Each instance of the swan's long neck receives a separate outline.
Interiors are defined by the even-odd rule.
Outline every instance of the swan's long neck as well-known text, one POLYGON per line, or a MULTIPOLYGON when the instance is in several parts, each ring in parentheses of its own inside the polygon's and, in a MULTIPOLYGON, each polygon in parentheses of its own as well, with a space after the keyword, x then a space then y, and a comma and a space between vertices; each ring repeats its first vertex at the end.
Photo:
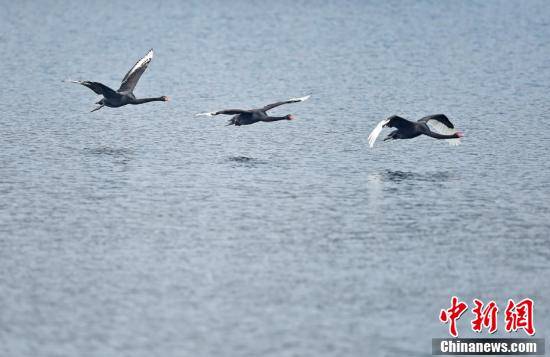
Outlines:
POLYGON ((154 97, 150 98, 144 98, 136 99, 132 100, 130 104, 134 104, 134 105, 146 103, 156 101, 164 101, 166 100, 162 97, 154 97))
POLYGON ((288 120, 288 116, 276 117, 278 116, 269 116, 264 119, 263 120, 263 121, 268 122, 283 120, 288 120))

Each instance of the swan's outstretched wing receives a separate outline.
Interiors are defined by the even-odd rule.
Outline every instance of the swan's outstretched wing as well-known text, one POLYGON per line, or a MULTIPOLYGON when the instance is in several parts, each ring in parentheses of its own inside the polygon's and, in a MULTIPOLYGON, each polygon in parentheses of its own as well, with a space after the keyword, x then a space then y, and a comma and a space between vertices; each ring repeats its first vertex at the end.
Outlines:
POLYGON ((390 118, 383 120, 379 122, 369 135, 368 139, 369 145, 369 147, 373 147, 376 140, 380 134, 383 128, 383 126, 390 122, 390 118))
POLYGON ((75 83, 80 84, 86 87, 87 87, 93 91, 97 94, 102 95, 107 98, 114 98, 120 95, 114 91, 114 90, 103 84, 98 82, 84 81, 67 80, 67 82, 75 83))
MULTIPOLYGON (((435 115, 427 116, 417 121, 422 122, 428 125, 432 131, 443 135, 452 135, 457 133, 458 131, 454 126, 452 122, 446 116, 442 114, 437 114, 435 115)), ((447 139, 448 143, 453 146, 460 145, 461 141, 460 137, 455 139, 447 139)))
POLYGON ((418 120, 418 122, 423 122, 427 124, 431 121, 439 122, 440 123, 444 125, 448 128, 452 129, 455 127, 454 126, 445 114, 437 114, 436 115, 432 115, 424 117, 418 120))
POLYGON ((117 92, 132 92, 136 86, 140 78, 144 72, 147 68, 153 57, 153 48, 148 53, 135 64, 128 72, 123 79, 120 87, 117 92))
POLYGON ((310 94, 306 96, 297 98, 292 98, 288 100, 284 101, 282 101, 270 104, 263 107, 262 110, 265 111, 272 109, 281 105, 293 103, 301 102, 306 100, 310 98, 310 94))
POLYGON ((414 123, 404 118, 394 115, 390 117, 389 116, 388 121, 386 126, 389 127, 395 128, 399 130, 411 130, 413 126, 414 128, 414 123))
POLYGON ((246 113, 247 113, 251 112, 247 110, 233 109, 225 109, 227 110, 223 110, 214 112, 200 113, 196 114, 196 116, 213 116, 221 114, 228 115, 234 115, 246 113))

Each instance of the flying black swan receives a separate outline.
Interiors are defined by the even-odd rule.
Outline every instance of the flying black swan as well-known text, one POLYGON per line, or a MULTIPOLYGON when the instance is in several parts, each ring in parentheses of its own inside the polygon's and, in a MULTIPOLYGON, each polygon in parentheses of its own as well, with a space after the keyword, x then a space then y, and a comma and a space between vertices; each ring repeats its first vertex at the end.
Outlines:
POLYGON ((457 130, 448 118, 442 114, 437 114, 424 117, 415 122, 403 118, 398 116, 392 116, 379 122, 368 137, 369 145, 372 149, 377 138, 385 126, 398 129, 393 131, 383 140, 407 139, 411 139, 423 134, 436 139, 447 139, 450 145, 459 145, 464 133, 457 130))
POLYGON ((81 84, 89 88, 97 94, 104 97, 95 104, 99 104, 99 106, 91 111, 92 112, 99 110, 104 106, 111 107, 120 107, 129 104, 135 105, 155 101, 168 101, 169 97, 165 96, 148 98, 143 98, 137 99, 133 93, 133 91, 142 75, 147 68, 153 57, 153 48, 148 53, 133 66, 123 78, 120 88, 116 91, 101 83, 88 81, 76 81, 70 80, 67 82, 77 83, 81 84))
POLYGON ((235 109, 228 109, 215 112, 203 113, 195 114, 198 116, 213 116, 221 114, 228 115, 235 115, 229 120, 227 125, 236 125, 236 126, 253 124, 259 122, 272 122, 282 120, 291 120, 295 118, 290 114, 280 117, 268 115, 266 112, 274 108, 285 104, 301 102, 307 100, 310 96, 299 97, 301 98, 292 98, 288 100, 274 103, 264 106, 263 108, 247 110, 235 109))

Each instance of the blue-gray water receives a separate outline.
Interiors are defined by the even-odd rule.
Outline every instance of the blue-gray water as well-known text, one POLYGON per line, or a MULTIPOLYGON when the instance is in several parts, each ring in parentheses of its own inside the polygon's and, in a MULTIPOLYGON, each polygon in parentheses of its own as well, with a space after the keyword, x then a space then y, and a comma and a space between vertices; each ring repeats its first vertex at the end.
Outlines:
MULTIPOLYGON (((471 304, 471 298, 496 299, 503 312, 507 298, 535 300, 536 338, 549 332, 550 188, 550 7, 547 1, 405 2, 282 1, 128 2, 0 1, 0 46, 3 55, 0 76, 0 356, 418 356, 431 354, 431 338, 448 336, 447 327, 437 320, 439 310, 449 306, 453 293, 471 304), (459 148, 426 137, 367 146, 368 132, 383 118, 396 113, 411 119, 443 112, 467 135, 459 148), (90 112, 98 96, 80 85, 61 83, 65 78, 101 81, 116 88, 127 69, 152 46, 156 56, 135 91, 138 96, 170 95, 173 101, 90 112), (225 128, 225 118, 195 118, 194 113, 233 107, 252 107, 312 93, 310 101, 278 108, 274 113, 293 113, 297 120, 225 128)), ((460 336, 469 336, 470 311, 459 323, 460 336)), ((497 335, 505 336, 502 314, 497 335)))

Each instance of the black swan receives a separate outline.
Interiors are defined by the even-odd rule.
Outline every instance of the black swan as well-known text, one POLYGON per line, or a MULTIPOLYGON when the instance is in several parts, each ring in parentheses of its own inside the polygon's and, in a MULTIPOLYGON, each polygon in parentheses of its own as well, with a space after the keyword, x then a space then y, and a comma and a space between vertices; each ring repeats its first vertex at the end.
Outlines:
POLYGON ((229 121, 227 125, 236 125, 236 126, 253 124, 259 122, 272 122, 282 120, 291 120, 295 118, 290 114, 280 117, 267 115, 267 111, 284 104, 301 102, 307 100, 310 96, 299 97, 301 98, 292 98, 288 100, 274 103, 264 106, 263 108, 247 110, 235 109, 229 109, 213 112, 195 114, 198 116, 213 116, 221 114, 228 115, 234 115, 229 121))
POLYGON ((89 88, 97 94, 102 95, 102 99, 95 103, 100 105, 91 111, 92 112, 99 110, 104 106, 111 107, 120 107, 129 104, 135 105, 155 101, 168 101, 169 97, 165 96, 148 98, 142 98, 138 99, 134 96, 133 91, 137 84, 141 76, 147 68, 153 57, 153 48, 148 53, 133 66, 123 78, 120 88, 116 91, 101 83, 88 81, 76 81, 70 80, 67 82, 77 83, 81 84, 89 88))
POLYGON ((437 114, 424 117, 415 122, 403 118, 398 116, 392 116, 379 122, 368 137, 369 145, 372 149, 377 138, 385 126, 398 129, 393 131, 383 140, 407 139, 411 139, 423 134, 436 139, 447 139, 451 145, 460 145, 460 139, 464 136, 462 132, 458 131, 447 117, 442 114, 437 114))

